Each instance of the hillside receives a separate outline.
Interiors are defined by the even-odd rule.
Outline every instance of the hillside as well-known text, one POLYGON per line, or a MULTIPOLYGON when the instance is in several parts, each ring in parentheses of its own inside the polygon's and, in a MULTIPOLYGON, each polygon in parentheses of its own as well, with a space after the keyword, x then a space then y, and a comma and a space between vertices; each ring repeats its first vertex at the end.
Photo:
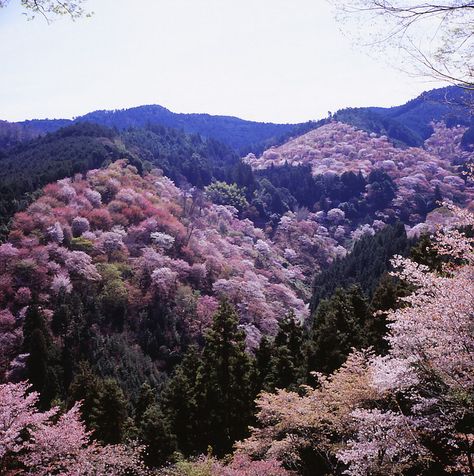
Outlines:
POLYGON ((292 132, 297 125, 287 124, 262 123, 243 120, 235 117, 225 116, 214 116, 207 114, 182 114, 174 113, 163 107, 154 105, 114 111, 96 111, 77 118, 78 121, 88 121, 120 129, 137 128, 142 128, 151 123, 182 130, 188 133, 199 134, 205 137, 213 138, 227 145, 237 151, 248 149, 258 145, 270 144, 280 137, 292 132))
MULTIPOLYGON (((379 418, 379 410, 399 419, 392 395, 385 393, 387 386, 403 390, 402 441, 421 429, 426 440, 418 447, 427 457, 425 473, 410 453, 414 474, 438 474, 431 453, 443 455, 451 466, 460 458, 464 427, 469 425, 463 391, 471 385, 464 365, 469 355, 469 319, 473 296, 462 291, 473 286, 471 242, 452 227, 463 226, 469 235, 473 223, 474 183, 466 174, 474 158, 469 146, 471 128, 460 120, 430 122, 430 135, 417 146, 375 132, 381 113, 402 119, 410 135, 417 124, 446 111, 416 101, 395 111, 372 111, 379 119, 359 127, 332 119, 293 128, 261 153, 250 153, 242 160, 231 145, 210 137, 142 120, 173 114, 155 108, 92 114, 88 119, 33 138, 18 124, 3 124, 4 142, 0 152, 0 197, 2 228, 0 251, 0 396, 15 406, 31 400, 34 418, 47 418, 52 404, 69 411, 47 423, 45 433, 60 431, 66 417, 81 435, 90 430, 93 450, 96 444, 127 445, 136 440, 146 448, 114 446, 113 451, 136 455, 122 465, 139 468, 141 459, 160 476, 182 476, 197 473, 215 476, 344 474, 348 466, 344 456, 366 421, 379 418), (455 381, 429 389, 429 401, 424 400, 433 367, 443 375, 459 374, 462 387, 455 381), (444 408, 439 429, 422 427, 433 411, 431 395, 444 408), (461 339, 461 363, 453 362, 450 344, 461 339), (449 443, 436 440, 451 425, 449 443), (445 397, 446 384, 457 398, 445 397), (27 394, 26 378, 36 393, 27 394), (460 413, 449 415, 455 403, 460 413)), ((227 133, 239 125, 229 119, 227 133)), ((20 459, 13 457, 11 466, 14 470, 20 459)), ((122 464, 116 452, 112 464, 122 464)), ((189 121, 201 126, 203 117, 189 121)), ((133 468, 132 475, 147 474, 133 468)))
POLYGON ((77 117, 73 120, 55 119, 30 120, 16 123, 8 123, 3 120, 0 124, 0 145, 9 144, 57 130, 62 127, 80 122, 91 122, 120 130, 125 130, 131 128, 145 128, 151 125, 155 125, 178 129, 191 134, 199 134, 206 138, 210 138, 220 141, 236 151, 260 150, 298 131, 302 127, 311 127, 311 122, 307 126, 303 124, 278 124, 249 121, 229 116, 215 116, 207 114, 186 114, 174 113, 160 105, 148 105, 128 109, 109 111, 105 110, 93 112, 77 117))
MULTIPOLYGON (((14 123, 0 120, 0 148, 18 143, 78 122, 91 122, 119 130, 147 128, 154 125, 178 129, 191 134, 198 134, 206 138, 212 138, 243 154, 250 152, 258 154, 268 147, 281 144, 290 138, 300 135, 325 123, 326 119, 298 124, 284 124, 264 123, 244 120, 236 117, 193 113, 175 113, 159 105, 144 105, 132 108, 117 110, 101 110, 88 113, 73 120, 59 119, 49 119, 31 120, 14 123)), ((352 125, 360 129, 389 137, 398 145, 409 146, 420 146, 432 133, 431 123, 443 121, 450 125, 460 124, 466 126, 471 124, 470 104, 472 104, 471 92, 452 86, 426 92, 405 104, 389 108, 371 107, 342 109, 333 115, 333 119, 352 125)))
MULTIPOLYGON (((459 126, 449 129, 442 123, 435 124, 433 135, 424 143, 424 147, 396 148, 385 136, 379 137, 374 133, 370 134, 343 123, 332 122, 277 147, 273 147, 264 152, 260 158, 250 153, 244 160, 256 171, 289 166, 309 166, 315 179, 330 181, 345 174, 359 174, 363 177, 370 177, 377 173, 386 184, 382 187, 379 179, 377 186, 367 185, 366 195, 379 204, 380 210, 386 219, 397 217, 406 223, 413 225, 419 223, 428 210, 428 201, 448 199, 470 207, 474 198, 474 188, 465 178, 463 165, 473 159, 472 153, 464 151, 460 144, 467 127, 459 126)), ((347 204, 339 202, 341 212, 347 212, 347 204)))
POLYGON ((7 234, 9 221, 15 212, 22 210, 34 197, 34 193, 49 182, 97 167, 121 157, 127 157, 130 161, 135 161, 131 154, 125 153, 114 132, 106 128, 83 124, 73 126, 59 131, 0 151, 0 236, 7 234))
POLYGON ((335 120, 349 124, 363 130, 387 136, 397 144, 408 146, 422 146, 424 141, 430 137, 433 132, 432 122, 445 122, 449 127, 457 125, 471 126, 471 113, 473 100, 472 91, 452 86, 425 92, 416 98, 403 105, 388 108, 374 107, 352 108, 340 110, 333 116, 335 120))
POLYGON ((43 312, 54 314, 57 303, 54 296, 73 292, 83 297, 84 291, 102 302, 102 320, 114 329, 142 329, 141 347, 156 358, 161 354, 159 342, 151 343, 149 334, 159 313, 171 312, 162 338, 169 334, 168 349, 181 345, 193 335, 198 336, 204 332, 217 302, 218 297, 225 294, 238 309, 242 325, 246 327, 250 345, 261 333, 274 334, 286 309, 293 309, 300 320, 308 315, 304 303, 298 296, 298 280, 302 279, 300 270, 289 262, 267 238, 247 220, 242 221, 236 218, 232 209, 210 204, 199 194, 189 196, 160 174, 152 172, 141 178, 135 168, 119 161, 105 169, 89 171, 84 179, 81 175, 48 185, 40 198, 15 217, 7 244, 1 246, 3 258, 2 305, 10 308, 12 312, 19 311, 26 302, 20 295, 36 299, 41 296, 43 312), (181 331, 173 337, 176 325, 181 331))
POLYGON ((122 158, 127 159, 142 171, 143 167, 160 167, 168 177, 180 184, 186 182, 202 187, 209 184, 213 179, 230 180, 231 172, 238 162, 238 157, 229 147, 212 139, 204 139, 197 135, 190 135, 180 131, 159 126, 155 126, 147 129, 132 129, 120 133, 104 126, 85 122, 67 126, 52 133, 0 149, 0 235, 6 234, 8 222, 15 212, 24 208, 33 198, 35 193, 47 183, 101 166, 122 158))

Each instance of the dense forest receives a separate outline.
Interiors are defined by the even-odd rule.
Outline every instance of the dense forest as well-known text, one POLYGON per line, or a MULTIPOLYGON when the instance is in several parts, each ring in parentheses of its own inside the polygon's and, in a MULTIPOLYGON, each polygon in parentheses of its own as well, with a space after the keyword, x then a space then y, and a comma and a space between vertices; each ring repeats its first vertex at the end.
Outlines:
POLYGON ((432 91, 397 109, 344 110, 323 121, 295 126, 258 125, 230 118, 178 115, 153 107, 86 115, 87 122, 38 124, 24 125, 3 124, 0 154, 0 416, 0 474, 16 474, 208 476, 373 475, 466 475, 472 466, 472 282, 472 240, 474 184, 468 173, 473 162, 471 125, 456 91, 432 91), (460 101, 448 107, 441 99, 449 93, 460 101))
POLYGON ((109 111, 95 111, 76 118, 74 120, 54 119, 31 120, 15 123, 0 121, 0 145, 6 145, 16 143, 42 135, 76 123, 90 122, 120 131, 131 129, 141 129, 150 126, 158 126, 175 129, 191 134, 197 134, 207 138, 215 139, 242 153, 257 150, 261 151, 268 146, 314 127, 312 122, 297 124, 284 124, 262 123, 243 120, 235 117, 219 116, 214 116, 207 114, 182 114, 174 113, 161 106, 155 105, 149 105, 129 109, 109 111))

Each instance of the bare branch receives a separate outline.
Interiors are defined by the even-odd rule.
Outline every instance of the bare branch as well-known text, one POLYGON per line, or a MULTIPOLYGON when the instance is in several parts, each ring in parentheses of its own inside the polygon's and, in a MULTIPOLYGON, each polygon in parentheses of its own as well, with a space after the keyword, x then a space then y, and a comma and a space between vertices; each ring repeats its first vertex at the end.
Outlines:
POLYGON ((474 90, 474 0, 440 0, 433 2, 402 0, 329 0, 336 5, 339 14, 344 15, 344 19, 353 24, 353 19, 366 20, 371 28, 360 28, 364 36, 375 38, 368 44, 365 40, 362 45, 405 52, 407 58, 415 65, 415 69, 422 71, 427 76, 474 90))
MULTIPOLYGON (((77 19, 77 18, 90 16, 92 14, 84 9, 83 4, 88 0, 20 0, 20 3, 29 19, 34 19, 37 15, 41 16, 49 23, 56 18, 62 16, 68 16, 73 20, 77 19)), ((0 8, 5 7, 10 3, 10 0, 0 0, 0 8)))

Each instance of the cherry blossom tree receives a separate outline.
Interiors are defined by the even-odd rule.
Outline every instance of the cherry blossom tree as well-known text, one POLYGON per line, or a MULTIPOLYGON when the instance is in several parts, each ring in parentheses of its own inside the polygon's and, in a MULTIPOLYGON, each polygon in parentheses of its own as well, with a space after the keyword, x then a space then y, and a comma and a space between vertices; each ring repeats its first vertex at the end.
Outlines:
POLYGON ((173 245, 175 241, 175 238, 165 233, 159 232, 151 232, 150 237, 154 244, 155 244, 160 248, 164 250, 166 250, 170 249, 173 245))
POLYGON ((66 273, 62 272, 53 277, 51 285, 51 290, 54 295, 59 295, 60 293, 64 293, 69 294, 72 290, 72 285, 69 277, 66 273))
POLYGON ((161 295, 167 297, 171 294, 174 289, 176 285, 177 277, 177 273, 173 271, 168 267, 162 267, 154 270, 151 277, 153 284, 157 289, 161 295))
POLYGON ((65 263, 67 270, 74 275, 89 281, 93 281, 100 280, 100 275, 97 270, 92 261, 91 257, 84 252, 80 251, 73 251, 68 254, 65 263))
POLYGON ((435 249, 447 259, 441 274, 406 258, 394 257, 394 274, 411 285, 413 293, 402 299, 406 305, 388 313, 389 329, 388 338, 389 350, 386 356, 376 356, 366 351, 352 353, 341 368, 328 377, 316 374, 317 387, 306 387, 303 395, 282 390, 274 394, 263 393, 257 401, 259 425, 248 439, 238 444, 238 450, 257 458, 276 458, 295 468, 305 467, 305 455, 311 452, 325 471, 358 476, 366 475, 433 474, 434 467, 457 474, 474 474, 473 458, 472 397, 474 390, 474 334, 473 329, 474 289, 474 239, 459 230, 473 228, 474 214, 445 203, 457 218, 456 222, 444 227, 433 237, 435 249))
POLYGON ((90 440, 90 432, 86 431, 85 426, 80 419, 80 405, 76 403, 69 411, 60 414, 57 407, 42 413, 36 407, 39 397, 36 392, 31 392, 30 386, 25 382, 15 384, 0 384, 0 473, 5 474, 47 476, 54 474, 94 476, 119 475, 145 475, 146 471, 141 459, 141 447, 120 445, 110 446, 101 446, 90 440))
POLYGON ((85 232, 89 231, 90 227, 89 222, 86 217, 75 217, 72 222, 71 228, 72 230, 73 236, 77 237, 81 235, 85 232))

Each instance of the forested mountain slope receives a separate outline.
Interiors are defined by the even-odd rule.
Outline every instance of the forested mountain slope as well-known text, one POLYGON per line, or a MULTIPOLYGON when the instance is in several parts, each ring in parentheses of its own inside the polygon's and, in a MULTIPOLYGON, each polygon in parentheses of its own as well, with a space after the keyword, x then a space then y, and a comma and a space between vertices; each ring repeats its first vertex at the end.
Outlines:
POLYGON ((55 316, 63 298, 95 296, 99 321, 108 328, 140 335, 133 340, 155 358, 181 347, 204 332, 220 296, 226 296, 238 309, 241 323, 247 330, 248 346, 255 346, 262 332, 270 336, 276 332, 279 320, 291 309, 301 321, 307 317, 306 306, 299 296, 299 281, 304 279, 298 266, 290 263, 251 221, 236 219, 236 210, 208 203, 198 191, 191 193, 179 190, 169 179, 151 172, 141 179, 135 168, 120 161, 103 170, 89 171, 85 180, 80 175, 48 185, 40 198, 15 217, 7 244, 2 245, 2 304, 19 317, 23 307, 31 302, 41 303, 42 312, 56 321, 58 334, 64 338, 69 324, 67 316, 55 316))
POLYGON ((138 165, 138 161, 124 150, 113 131, 103 127, 86 124, 72 126, 42 137, 0 151, 0 220, 1 234, 5 236, 9 221, 15 212, 24 208, 34 197, 34 193, 49 182, 59 179, 100 166, 107 162, 126 157, 138 165))
POLYGON ((123 110, 111 111, 98 111, 87 114, 76 120, 93 122, 120 129, 137 128, 142 128, 150 124, 154 124, 183 130, 188 133, 200 134, 205 137, 213 138, 227 145, 235 150, 251 149, 253 146, 266 143, 270 144, 281 136, 292 132, 297 125, 287 124, 260 123, 227 116, 214 116, 207 114, 182 114, 174 113, 163 107, 151 105, 123 110))
MULTIPOLYGON (((352 174, 353 188, 358 186, 355 174, 359 174, 359 181, 364 177, 369 178, 369 183, 366 187, 366 196, 376 204, 386 219, 397 217, 412 225, 419 223, 430 209, 431 205, 442 198, 449 199, 469 206, 474 198, 474 188, 466 179, 464 165, 472 160, 472 153, 461 149, 461 140, 466 131, 466 127, 460 125, 450 128, 442 123, 433 124, 434 134, 426 140, 423 147, 397 148, 385 137, 359 130, 349 125, 335 121, 309 132, 278 147, 271 148, 264 152, 260 158, 250 153, 244 160, 256 171, 288 166, 309 166, 316 179, 330 181, 348 174, 352 174)), ((344 213, 357 213, 361 206, 352 200, 340 200, 337 206, 344 213)))
POLYGON ((0 224, 2 228, 1 234, 6 234, 8 222, 14 213, 24 208, 34 197, 34 193, 49 182, 102 166, 121 158, 125 158, 142 172, 143 167, 159 167, 169 177, 180 184, 185 182, 202 187, 209 184, 213 179, 232 181, 232 172, 238 163, 238 156, 225 145, 212 139, 203 139, 197 135, 189 135, 177 130, 156 126, 145 129, 131 129, 120 134, 115 130, 95 124, 85 122, 67 126, 47 135, 25 142, 0 149, 0 224))
POLYGON ((443 121, 450 127, 459 124, 465 126, 472 126, 472 106, 474 98, 471 91, 453 86, 432 90, 423 93, 419 96, 403 105, 387 108, 374 107, 352 108, 340 110, 332 117, 336 120, 350 124, 360 129, 386 136, 398 144, 406 146, 422 146, 423 142, 430 137, 433 132, 432 123, 443 121))
POLYGON ((279 141, 291 134, 297 134, 300 128, 311 127, 311 123, 305 124, 278 124, 249 121, 229 116, 215 116, 207 114, 186 114, 174 113, 160 105, 148 105, 127 109, 109 111, 105 110, 92 112, 71 120, 55 119, 30 120, 16 123, 0 122, 0 145, 8 144, 58 130, 59 128, 79 122, 91 122, 119 130, 125 130, 131 128, 145 128, 149 126, 162 126, 178 129, 191 134, 199 134, 204 137, 216 139, 237 151, 261 150, 267 146, 279 141))
MULTIPOLYGON (((47 424, 46 433, 57 431, 66 417, 83 433, 87 427, 96 441, 113 445, 137 440, 147 448, 142 458, 162 476, 179 476, 212 469, 212 476, 341 474, 349 468, 377 466, 376 455, 364 450, 375 443, 416 474, 436 475, 439 468, 465 467, 463 439, 468 433, 471 380, 466 371, 471 341, 465 338, 473 303, 460 290, 472 288, 472 217, 466 210, 473 207, 474 185, 467 173, 473 162, 467 121, 431 122, 431 134, 417 147, 374 133, 377 123, 354 126, 333 119, 300 127, 298 137, 287 137, 262 153, 248 154, 243 161, 228 143, 149 122, 140 124, 141 116, 157 117, 155 110, 139 109, 97 114, 113 128, 83 121, 32 139, 12 124, 0 155, 0 182, 3 242, 0 246, 0 395, 21 406, 25 399, 45 411, 57 403, 71 411, 47 424), (372 438, 372 423, 394 434, 401 444, 384 446, 384 439, 372 438), (456 362, 434 344, 438 342, 460 342, 456 362), (39 394, 26 396, 25 378, 39 394), (439 369, 439 385, 425 369, 439 369), (424 425, 434 411, 437 425, 424 425), (233 451, 239 439, 233 458, 217 459, 233 451), (427 235, 437 232, 438 245, 427 235), (444 378, 455 372, 459 381, 444 378), (459 234, 458 223, 469 237, 459 234), (406 271, 393 274, 394 266, 406 271)), ((427 109, 417 100, 394 113, 412 131, 409 117, 440 118, 446 109, 427 109)), ((9 467, 24 463, 16 456, 9 467)))
MULTIPOLYGON (((296 124, 278 124, 249 121, 234 117, 194 113, 190 114, 175 113, 159 105, 145 105, 127 109, 94 111, 71 120, 61 119, 40 119, 11 123, 0 120, 0 148, 33 138, 77 122, 91 122, 120 130, 147 128, 151 126, 162 126, 178 129, 191 134, 199 134, 204 137, 215 139, 242 154, 250 152, 260 153, 266 148, 302 134, 325 123, 327 119, 296 124)), ((461 88, 451 86, 426 92, 405 104, 389 108, 371 107, 342 109, 333 115, 333 119, 349 124, 366 131, 386 135, 398 145, 409 146, 420 146, 434 132, 430 123, 442 121, 450 125, 460 124, 466 126, 471 126, 471 117, 472 93, 461 88)))
MULTIPOLYGON (((153 464, 162 463, 176 443, 186 454, 204 450, 211 442, 218 452, 230 449, 234 440, 221 440, 226 430, 219 421, 230 407, 207 407, 191 410, 190 425, 197 424, 195 438, 180 426, 179 397, 172 392, 182 390, 180 383, 167 382, 170 372, 187 354, 180 370, 207 372, 215 365, 216 354, 210 354, 211 338, 240 350, 235 378, 252 379, 247 389, 239 388, 247 403, 236 412, 239 416, 234 438, 245 437, 254 410, 253 400, 260 390, 303 383, 308 377, 309 365, 325 344, 312 337, 320 321, 310 324, 308 306, 312 273, 346 252, 311 215, 284 215, 272 239, 248 220, 239 219, 235 208, 210 203, 198 189, 179 189, 157 169, 140 176, 136 168, 119 159, 109 166, 46 185, 40 197, 14 218, 7 243, 0 246, 1 379, 14 380, 27 377, 40 394, 40 405, 46 409, 53 400, 86 400, 83 417, 104 443, 125 441, 125 420, 106 409, 107 398, 125 415, 125 401, 138 412, 144 383, 158 395, 163 390, 161 407, 174 431, 153 444, 153 464), (219 299, 227 299, 225 310, 218 311, 219 299), (245 349, 257 352, 257 361, 245 353, 245 349), (96 420, 95 412, 104 413, 105 420, 96 420), (211 427, 202 434, 204 422, 211 427), (242 365, 249 367, 241 377, 242 365), (223 323, 214 319, 216 311, 223 323), (109 418, 119 418, 113 425, 109 418)), ((350 331, 352 345, 376 343, 382 333, 368 328, 357 320, 368 318, 370 307, 364 303, 354 316, 347 305, 345 318, 356 326, 350 331)), ((203 384, 213 386, 212 376, 204 383, 191 373, 188 384, 200 400, 203 384)), ((365 303, 364 294, 350 290, 351 301, 365 303)), ((349 350, 336 344, 334 349, 342 360, 349 350)), ((137 426, 144 416, 136 412, 137 426)))

